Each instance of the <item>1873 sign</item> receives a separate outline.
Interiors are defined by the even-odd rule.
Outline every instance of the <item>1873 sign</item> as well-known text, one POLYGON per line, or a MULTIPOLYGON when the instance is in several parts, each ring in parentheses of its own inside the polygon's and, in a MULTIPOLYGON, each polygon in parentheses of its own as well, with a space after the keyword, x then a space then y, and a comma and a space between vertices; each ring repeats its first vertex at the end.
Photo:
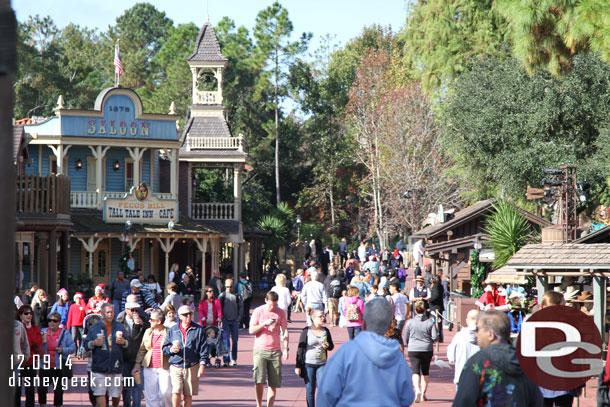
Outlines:
POLYGON ((177 200, 162 200, 149 193, 145 183, 131 189, 124 198, 104 198, 103 218, 106 223, 123 223, 129 220, 134 223, 150 224, 155 223, 162 224, 178 220, 178 207, 177 200))

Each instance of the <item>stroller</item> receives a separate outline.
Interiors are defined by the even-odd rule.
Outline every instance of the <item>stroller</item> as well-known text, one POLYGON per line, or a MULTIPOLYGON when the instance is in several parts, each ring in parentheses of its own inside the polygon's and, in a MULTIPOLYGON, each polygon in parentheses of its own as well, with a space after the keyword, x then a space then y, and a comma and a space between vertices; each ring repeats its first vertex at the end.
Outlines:
POLYGON ((209 326, 205 328, 206 340, 205 344, 206 362, 206 366, 211 366, 211 357, 215 358, 214 366, 219 369, 221 365, 221 358, 230 355, 224 344, 222 340, 222 329, 216 326, 209 326))

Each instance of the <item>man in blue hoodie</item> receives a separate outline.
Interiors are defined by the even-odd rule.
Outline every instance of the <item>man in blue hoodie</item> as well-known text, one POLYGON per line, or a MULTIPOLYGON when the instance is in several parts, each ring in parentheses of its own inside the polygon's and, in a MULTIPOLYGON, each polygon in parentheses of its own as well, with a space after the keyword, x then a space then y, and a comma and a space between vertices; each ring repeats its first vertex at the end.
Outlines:
POLYGON ((378 405, 387 406, 410 406, 415 398, 411 379, 412 373, 408 366, 396 340, 383 336, 390 326, 393 315, 393 306, 383 298, 375 298, 366 303, 364 310, 362 331, 355 339, 344 344, 329 360, 318 383, 317 406, 322 407, 332 406, 343 407, 350 407, 378 405))

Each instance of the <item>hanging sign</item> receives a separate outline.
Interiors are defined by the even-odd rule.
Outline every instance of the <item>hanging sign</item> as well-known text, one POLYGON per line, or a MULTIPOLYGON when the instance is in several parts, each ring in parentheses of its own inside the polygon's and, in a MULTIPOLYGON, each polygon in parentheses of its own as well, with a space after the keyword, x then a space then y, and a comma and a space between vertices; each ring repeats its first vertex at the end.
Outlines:
POLYGON ((145 183, 141 183, 138 187, 132 187, 129 193, 126 193, 124 198, 104 198, 103 218, 106 223, 123 223, 128 220, 134 223, 147 224, 165 224, 171 221, 177 222, 178 218, 178 204, 177 200, 162 200, 150 193, 145 183))

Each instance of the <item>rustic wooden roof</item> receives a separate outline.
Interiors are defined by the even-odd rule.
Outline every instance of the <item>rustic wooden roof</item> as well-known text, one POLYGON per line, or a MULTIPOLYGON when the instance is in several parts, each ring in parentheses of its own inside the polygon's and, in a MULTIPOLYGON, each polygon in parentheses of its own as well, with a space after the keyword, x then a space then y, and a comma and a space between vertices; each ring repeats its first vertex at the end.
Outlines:
POLYGON ((610 225, 609 225, 590 233, 574 241, 574 243, 597 243, 610 242, 610 225))
MULTIPOLYGON (((497 200, 493 199, 479 201, 455 213, 454 217, 446 222, 431 226, 429 226, 414 233, 414 237, 430 239, 440 234, 444 234, 448 230, 476 218, 476 217, 486 215, 489 211, 493 209, 493 204, 497 200)), ((550 225, 550 222, 521 208, 518 208, 519 212, 531 223, 545 227, 550 225)))
POLYGON ((567 244, 535 244, 527 245, 522 248, 508 261, 507 266, 517 269, 570 269, 574 270, 587 269, 610 269, 610 244, 585 244, 569 243, 567 244))

